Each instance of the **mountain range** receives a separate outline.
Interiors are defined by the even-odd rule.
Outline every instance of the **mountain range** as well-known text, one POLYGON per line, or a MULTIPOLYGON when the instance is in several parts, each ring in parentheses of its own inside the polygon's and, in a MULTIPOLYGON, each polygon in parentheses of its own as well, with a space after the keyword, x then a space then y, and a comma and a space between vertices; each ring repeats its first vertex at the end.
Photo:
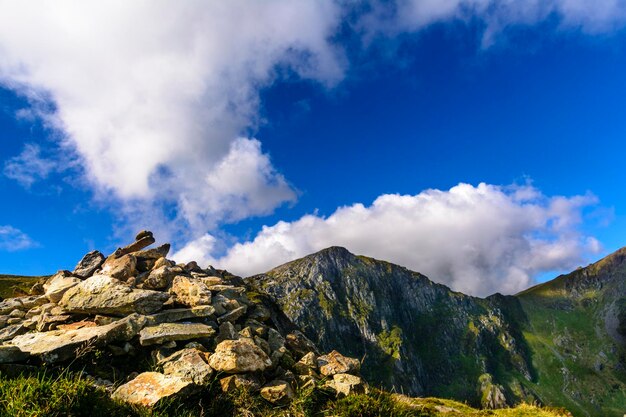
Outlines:
POLYGON ((369 381, 386 389, 415 396, 434 396, 452 398, 485 407, 498 407, 523 401, 567 407, 575 416, 622 416, 626 411, 626 249, 622 249, 593 264, 511 296, 497 294, 484 298, 468 296, 433 282, 421 274, 387 262, 353 254, 341 247, 332 247, 272 269, 266 273, 246 278, 246 285, 277 305, 284 316, 322 349, 337 349, 362 360, 362 372, 369 381))

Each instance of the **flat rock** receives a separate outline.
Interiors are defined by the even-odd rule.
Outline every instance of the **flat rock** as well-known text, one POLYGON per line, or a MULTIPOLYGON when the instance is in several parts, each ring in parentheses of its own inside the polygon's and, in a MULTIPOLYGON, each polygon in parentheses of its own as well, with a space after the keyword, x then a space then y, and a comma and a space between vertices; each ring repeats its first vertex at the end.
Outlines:
POLYGON ((187 348, 179 351, 160 361, 165 375, 170 375, 192 380, 196 385, 206 385, 213 373, 213 369, 208 364, 209 354, 194 348, 187 348))
POLYGON ((105 256, 100 252, 95 250, 88 253, 79 261, 74 270, 73 274, 82 278, 87 278, 93 275, 93 273, 101 267, 105 260, 105 256))
POLYGON ((54 363, 75 357, 75 350, 87 344, 97 346, 103 346, 113 342, 128 341, 138 333, 145 321, 141 315, 134 314, 105 326, 85 327, 77 329, 27 333, 13 338, 12 343, 22 351, 32 355, 40 355, 45 362, 54 363))
POLYGON ((140 333, 140 344, 144 346, 158 344, 171 341, 190 340, 200 338, 210 337, 215 334, 215 330, 207 325, 199 323, 163 323, 158 325, 145 327, 140 333))
POLYGON ((43 294, 38 296, 29 296, 9 298, 4 300, 0 301, 0 315, 8 315, 12 311, 16 309, 27 311, 34 307, 42 305, 48 303, 48 299, 43 294))
POLYGON ((81 279, 71 276, 67 276, 63 272, 65 271, 61 271, 51 277, 45 282, 43 286, 44 290, 44 294, 50 302, 57 303, 60 301, 65 292, 74 286, 80 283, 81 279))
POLYGON ((142 284, 142 288, 147 289, 164 289, 168 287, 172 282, 175 276, 179 273, 179 269, 169 266, 165 265, 151 271, 148 276, 148 277, 143 280, 142 284))
POLYGON ((253 343, 242 340, 225 340, 218 344, 213 355, 211 355, 209 363, 212 368, 219 372, 234 373, 240 373, 262 371, 271 366, 272 362, 265 352, 253 343))
MULTIPOLYGON (((4 342, 12 339, 17 336, 27 332, 29 330, 21 324, 12 324, 0 330, 0 342, 4 342)), ((7 322, 11 321, 9 319, 7 322)))
POLYGON ((158 291, 132 289, 118 280, 105 275, 96 275, 67 290, 59 303, 67 312, 74 313, 117 315, 122 316, 136 312, 143 314, 153 313, 161 309, 165 301, 170 297, 166 294, 158 291))
POLYGON ((247 307, 245 306, 241 306, 223 315, 218 318, 218 323, 221 324, 227 322, 234 322, 244 315, 247 309, 247 307))
POLYGON ((336 374, 351 373, 358 372, 360 368, 360 362, 356 359, 344 356, 335 350, 325 355, 323 355, 317 358, 317 363, 321 374, 325 376, 331 376, 336 374))
POLYGON ((222 378, 219 380, 222 391, 226 393, 230 393, 240 389, 244 389, 250 392, 257 392, 260 388, 260 384, 257 378, 252 375, 239 374, 235 374, 222 378))
POLYGON ((191 380, 155 372, 144 372, 131 381, 121 386, 113 393, 112 398, 116 400, 147 407, 151 407, 157 404, 160 400, 174 396, 179 397, 184 397, 192 393, 195 389, 193 382, 191 380))
POLYGON ((176 295, 176 301, 181 304, 189 306, 207 305, 211 305, 211 292, 205 284, 198 279, 186 277, 186 276, 179 275, 174 278, 172 284, 170 291, 171 293, 176 295))
POLYGON ((147 324, 151 326, 162 323, 173 322, 196 318, 204 318, 209 317, 215 314, 215 309, 211 306, 207 305, 205 306, 199 306, 188 308, 180 308, 164 310, 154 314, 146 316, 147 324))

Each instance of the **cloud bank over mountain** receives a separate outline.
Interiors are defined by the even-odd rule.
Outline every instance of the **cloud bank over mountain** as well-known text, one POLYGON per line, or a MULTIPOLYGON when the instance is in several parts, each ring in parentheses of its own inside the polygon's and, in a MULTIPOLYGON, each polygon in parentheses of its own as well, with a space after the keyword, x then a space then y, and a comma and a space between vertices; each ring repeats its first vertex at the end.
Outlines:
POLYGON ((600 249, 599 242, 579 231, 583 210, 597 203, 595 196, 547 197, 531 186, 500 187, 486 184, 472 185, 460 184, 446 191, 428 190, 415 195, 381 195, 369 207, 359 203, 339 208, 329 216, 307 215, 293 222, 280 222, 270 227, 264 227, 253 240, 235 245, 219 260, 206 256, 214 250, 215 239, 208 235, 190 243, 173 256, 177 261, 197 259, 226 268, 237 274, 248 275, 264 272, 278 265, 333 245, 344 246, 354 253, 373 257, 402 265, 425 274, 435 281, 445 284, 458 291, 483 296, 497 291, 509 294, 525 289, 534 283, 533 276, 540 272, 572 268, 578 265, 587 253, 597 253, 600 249))

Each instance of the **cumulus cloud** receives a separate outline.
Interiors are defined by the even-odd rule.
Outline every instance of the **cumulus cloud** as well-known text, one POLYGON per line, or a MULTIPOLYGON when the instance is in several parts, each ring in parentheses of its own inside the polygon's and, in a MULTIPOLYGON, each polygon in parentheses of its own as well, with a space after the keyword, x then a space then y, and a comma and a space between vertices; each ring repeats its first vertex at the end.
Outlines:
POLYGON ((547 197, 531 185, 502 187, 483 183, 476 186, 460 184, 446 191, 428 190, 415 195, 381 195, 369 206, 358 204, 339 208, 329 216, 307 215, 293 222, 283 222, 264 227, 252 241, 236 244, 222 257, 215 259, 210 256, 216 242, 209 235, 189 244, 175 256, 178 261, 192 256, 242 275, 260 273, 280 264, 333 245, 344 246, 354 253, 390 261, 420 272, 459 291, 484 296, 497 291, 510 294, 526 288, 534 283, 533 277, 542 272, 576 267, 586 254, 600 251, 599 242, 578 231, 583 209, 597 203, 593 195, 568 197, 547 197))
POLYGON ((56 169, 57 165, 53 160, 43 157, 40 146, 34 144, 26 144, 20 154, 11 158, 5 162, 3 172, 5 176, 16 181, 24 187, 29 188, 37 181, 45 179, 56 169))
POLYGON ((30 238, 27 234, 12 226, 8 225, 0 225, 0 250, 12 252, 15 251, 23 250, 39 246, 37 242, 30 238))
MULTIPOLYGON (((273 167, 257 141, 240 136, 258 124, 259 89, 275 80, 277 66, 329 85, 341 78, 344 65, 342 53, 329 41, 340 21, 340 7, 331 0, 304 2, 273 0, 258 2, 242 1, 118 1, 102 2, 69 0, 54 3, 42 1, 20 2, 0 1, 0 83, 27 97, 47 125, 64 133, 61 145, 79 153, 92 185, 108 199, 114 197, 121 201, 166 201, 179 209, 179 219, 192 222, 204 217, 210 220, 205 229, 220 221, 267 213, 282 202, 294 200, 294 191, 273 167)), ((23 175, 21 180, 29 182, 35 177, 23 175)))

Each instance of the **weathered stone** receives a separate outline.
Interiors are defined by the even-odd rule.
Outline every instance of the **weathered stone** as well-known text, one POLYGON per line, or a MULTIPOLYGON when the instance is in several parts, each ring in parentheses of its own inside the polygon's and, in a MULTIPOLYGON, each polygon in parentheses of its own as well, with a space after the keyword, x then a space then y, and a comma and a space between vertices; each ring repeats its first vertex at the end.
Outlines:
POLYGON ((69 312, 74 313, 102 314, 123 316, 135 312, 143 314, 153 313, 161 309, 165 301, 169 298, 167 294, 155 291, 132 289, 115 279, 104 275, 96 275, 69 289, 64 295, 59 304, 69 312))
POLYGON ((197 272, 202 273, 203 271, 198 265, 196 261, 191 261, 184 265, 184 269, 188 272, 190 273, 193 272, 197 272))
POLYGON ((225 322, 219 325, 219 331, 218 335, 216 339, 218 343, 225 340, 235 340, 239 339, 239 335, 234 326, 231 322, 225 322))
POLYGON ((170 375, 192 380, 195 384, 202 385, 208 383, 213 373, 213 369, 208 364, 209 354, 196 349, 184 349, 177 352, 161 361, 164 375, 170 375))
POLYGON ((223 392, 227 393, 231 393, 237 390, 244 389, 250 392, 257 392, 260 388, 260 384, 258 380, 255 376, 251 375, 246 375, 236 374, 220 379, 220 385, 223 392))
POLYGON ((334 374, 333 377, 334 387, 337 393, 337 397, 343 397, 348 396, 354 394, 361 394, 366 392, 367 387, 361 378, 357 376, 344 373, 334 374))
POLYGON ((163 323, 158 325, 146 327, 140 332, 140 344, 144 346, 158 344, 169 341, 188 340, 209 337, 215 335, 215 330, 208 325, 197 323, 163 323))
POLYGON ((80 321, 74 322, 67 324, 61 324, 57 325, 57 329, 60 330, 75 330, 84 328, 89 327, 96 327, 97 325, 95 322, 87 320, 84 320, 80 321))
POLYGON ((24 318, 26 313, 24 311, 17 309, 15 309, 9 313, 9 317, 12 318, 24 318))
POLYGON ((275 351, 284 346, 285 344, 285 340, 282 336, 277 330, 270 328, 268 330, 268 341, 271 351, 275 351))
POLYGON ((113 256, 118 257, 135 252, 139 251, 156 242, 151 233, 143 236, 139 239, 123 248, 117 249, 113 255, 113 256))
POLYGON ((244 315, 247 309, 247 307, 246 306, 242 306, 229 312, 221 316, 217 319, 219 324, 221 324, 225 322, 234 322, 244 315))
POLYGON ((151 231, 147 230, 143 230, 139 232, 138 233, 135 237, 135 241, 138 241, 144 238, 149 237, 153 237, 153 233, 151 231))
POLYGON ((5 299, 0 302, 0 315, 5 315, 16 309, 26 311, 34 307, 42 305, 48 302, 48 299, 44 296, 26 296, 24 297, 17 297, 5 299))
POLYGON ((293 389, 289 383, 285 381, 281 380, 274 380, 262 387, 260 391, 260 395, 266 400, 273 404, 283 404, 287 403, 292 400, 295 396, 293 389))
POLYGON ((137 274, 136 265, 137 261, 135 256, 128 254, 120 257, 109 257, 104 263, 102 267, 102 274, 124 281, 137 274))
POLYGON ((176 295, 176 301, 181 304, 189 306, 207 305, 211 305, 211 293, 206 285, 202 281, 184 276, 181 275, 174 277, 170 291, 171 293, 176 295))
POLYGON ((231 373, 238 373, 262 371, 271 366, 271 362, 269 358, 262 349, 252 343, 239 340, 226 340, 219 343, 209 361, 210 366, 217 371, 231 373))
POLYGON ((343 356, 337 351, 333 350, 333 351, 325 355, 318 357, 317 364, 322 375, 327 376, 343 373, 351 373, 358 372, 360 368, 360 362, 356 359, 343 356))
POLYGON ((163 266, 156 269, 154 269, 149 273, 148 277, 143 280, 142 284, 142 288, 147 289, 164 289, 168 287, 172 282, 172 281, 177 274, 178 270, 169 266, 163 266))
POLYGON ((147 407, 151 407, 157 404, 160 400, 174 396, 183 398, 195 391, 195 386, 191 380, 169 375, 165 375, 155 372, 144 372, 131 381, 121 386, 113 393, 112 398, 116 400, 147 407))
POLYGON ((43 282, 36 282, 30 289, 30 295, 43 295, 45 291, 44 290, 43 286, 43 282))
POLYGON ((19 362, 29 357, 29 354, 21 351, 18 347, 11 345, 0 345, 0 364, 11 363, 19 362))
POLYGON ((36 330, 40 332, 51 330, 52 325, 56 325, 67 321, 72 317, 69 315, 53 315, 46 313, 44 313, 37 318, 36 330))
POLYGON ((14 337, 12 343, 22 351, 34 355, 40 355, 44 361, 52 363, 65 360, 75 356, 75 351, 85 345, 103 346, 113 342, 129 340, 136 335, 144 324, 143 316, 133 314, 111 324, 103 326, 88 327, 72 330, 53 330, 55 331, 29 333, 14 337))
POLYGON ((204 284, 210 287, 210 286, 219 285, 223 284, 223 279, 219 277, 213 276, 200 276, 202 277, 198 277, 204 284))
POLYGON ((152 325, 169 322, 174 322, 196 318, 205 318, 214 315, 215 311, 211 305, 203 306, 205 305, 188 308, 181 308, 164 310, 158 313, 146 316, 147 324, 152 325))
POLYGON ((302 332, 296 330, 291 332, 287 335, 285 339, 287 347, 292 351, 299 357, 303 356, 309 352, 314 352, 317 354, 319 354, 315 345, 312 341, 305 336, 302 332))
POLYGON ((270 311, 264 306, 260 304, 257 304, 248 315, 249 320, 250 319, 257 320, 260 322, 264 322, 270 319, 270 311))
POLYGON ((22 318, 12 317, 7 320, 7 325, 15 325, 20 323, 24 320, 22 318))
POLYGON ((29 330, 21 324, 11 324, 9 323, 11 319, 7 320, 8 326, 0 330, 0 342, 2 342, 13 339, 17 336, 23 334, 29 330))
POLYGON ((105 260, 105 256, 100 252, 95 250, 88 253, 79 261, 74 270, 73 274, 82 278, 87 278, 93 275, 93 273, 101 267, 105 260))
POLYGON ((61 271, 51 277, 45 282, 43 286, 45 295, 51 303, 58 303, 61 299, 65 292, 76 285, 81 282, 81 279, 74 277, 65 275, 64 271, 61 271))
POLYGON ((271 350, 269 344, 266 340, 262 338, 257 335, 253 335, 252 338, 255 344, 261 348, 265 353, 269 355, 271 354, 271 350))
POLYGON ((500 385, 493 382, 492 374, 486 373, 479 377, 481 400, 481 406, 486 409, 498 409, 507 407, 507 401, 504 392, 504 388, 500 385))
POLYGON ((304 390, 315 387, 317 383, 317 379, 313 376, 309 375, 298 375, 297 377, 298 381, 298 385, 302 391, 303 390, 304 390))
POLYGON ((305 355, 296 363, 295 363, 293 368, 296 373, 300 375, 305 375, 318 376, 316 371, 317 367, 317 357, 314 352, 310 352, 305 355))
POLYGON ((165 259, 170 249, 170 244, 165 244, 156 248, 145 250, 141 250, 132 253, 137 259, 137 270, 141 272, 149 271, 158 267, 166 265, 171 266, 170 262, 165 259), (157 263, 159 264, 157 267, 157 263))

